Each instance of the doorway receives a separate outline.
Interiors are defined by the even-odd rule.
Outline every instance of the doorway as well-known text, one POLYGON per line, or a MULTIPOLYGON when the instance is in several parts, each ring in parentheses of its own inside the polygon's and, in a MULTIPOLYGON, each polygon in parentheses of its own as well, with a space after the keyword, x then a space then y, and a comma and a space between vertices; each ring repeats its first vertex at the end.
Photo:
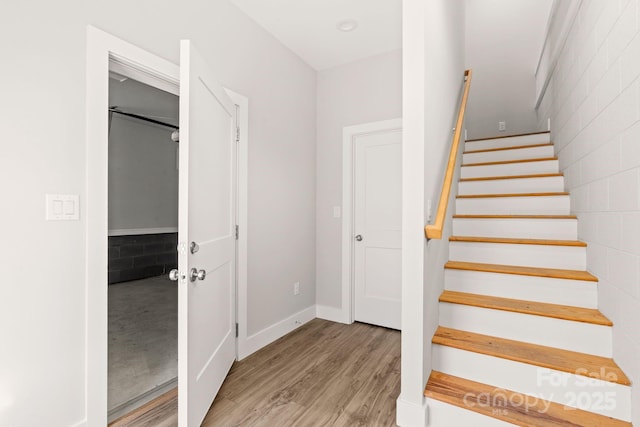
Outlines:
POLYGON ((109 80, 108 237, 108 420, 112 421, 177 386, 178 353, 177 318, 178 299, 176 283, 169 281, 168 272, 177 267, 178 219, 178 123, 179 101, 178 96, 111 71, 109 80))
MULTIPOLYGON (((205 370, 196 370, 203 365, 197 357, 206 354, 193 346, 199 342, 193 338, 191 324, 216 311, 187 305, 197 290, 219 289, 215 286, 222 265, 226 266, 227 277, 233 277, 237 263, 237 281, 227 280, 229 310, 223 326, 228 329, 225 359, 235 358, 237 342, 234 338, 235 322, 246 322, 246 233, 248 100, 240 95, 226 92, 215 80, 203 59, 188 41, 181 42, 181 67, 90 26, 87 32, 87 192, 86 212, 87 232, 86 273, 87 324, 86 328, 87 372, 87 422, 92 425, 106 425, 108 393, 108 278, 107 269, 108 247, 108 107, 109 72, 113 71, 123 76, 177 95, 182 88, 188 96, 181 96, 180 114, 192 120, 180 124, 184 129, 184 143, 178 146, 188 155, 180 154, 180 171, 204 170, 195 164, 182 167, 185 161, 195 154, 199 160, 211 158, 212 148, 226 150, 227 184, 220 184, 221 180, 201 179, 196 171, 190 182, 206 182, 212 191, 222 191, 226 196, 227 213, 224 217, 224 231, 229 237, 223 252, 229 255, 229 262, 213 264, 208 254, 210 243, 221 240, 213 238, 197 239, 202 249, 198 255, 196 265, 187 244, 179 246, 178 255, 183 257, 178 280, 179 308, 178 335, 179 339, 178 354, 193 355, 195 359, 179 356, 179 372, 186 371, 189 375, 178 374, 181 382, 205 370), (217 100, 223 101, 226 116, 222 121, 211 114, 211 108, 220 105, 217 100), (214 147, 202 146, 208 140, 214 147), (199 266, 195 276, 189 272, 199 266), (239 318, 234 316, 237 302, 239 318), (207 86, 194 87, 205 81, 207 86)), ((186 417, 197 417, 210 398, 211 391, 193 389, 194 381, 180 385, 181 425, 187 423, 186 417)), ((182 240, 191 241, 191 231, 179 219, 189 217, 186 212, 179 216, 178 230, 186 230, 182 240)), ((189 180, 179 177, 180 197, 188 193, 182 190, 189 180)), ((196 205, 195 215, 207 214, 196 205)), ((206 303, 208 296, 201 295, 197 302, 206 303)), ((207 370, 213 359, 206 357, 207 370)), ((207 327, 215 327, 206 317, 207 327)), ((220 164, 210 170, 221 171, 220 164)), ((197 196, 194 201, 206 199, 197 196)), ((188 205, 179 201, 179 207, 188 205)), ((215 372, 222 372, 223 366, 215 372)))
POLYGON ((345 127, 343 133, 343 167, 342 280, 343 310, 349 310, 348 318, 351 322, 358 321, 395 329, 401 329, 401 213, 402 167, 401 161, 402 145, 402 119, 396 119, 345 127))

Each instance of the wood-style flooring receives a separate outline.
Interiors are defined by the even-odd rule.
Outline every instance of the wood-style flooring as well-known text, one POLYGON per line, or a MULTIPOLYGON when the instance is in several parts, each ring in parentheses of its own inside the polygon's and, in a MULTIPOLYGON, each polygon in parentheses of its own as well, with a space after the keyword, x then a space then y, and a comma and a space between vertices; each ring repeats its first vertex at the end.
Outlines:
MULTIPOLYGON (((395 426, 395 403, 400 391, 400 332, 360 323, 347 325, 315 319, 243 360, 235 363, 221 388, 202 425, 206 427, 259 426, 271 427, 302 426, 350 426, 395 426)), ((114 422, 111 426, 124 427, 165 427, 177 425, 177 393, 165 395, 157 408, 143 410, 114 422)))

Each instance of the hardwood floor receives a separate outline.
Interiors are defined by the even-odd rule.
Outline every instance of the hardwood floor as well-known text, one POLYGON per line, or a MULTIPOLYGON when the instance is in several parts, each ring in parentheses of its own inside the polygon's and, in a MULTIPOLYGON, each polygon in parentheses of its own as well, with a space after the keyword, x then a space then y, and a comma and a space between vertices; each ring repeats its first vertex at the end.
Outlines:
MULTIPOLYGON (((371 426, 395 426, 395 403, 400 391, 400 332, 360 323, 347 325, 316 319, 234 365, 203 422, 203 427, 256 426, 280 427, 293 426, 371 426)), ((133 417, 116 421, 113 425, 118 427, 177 426, 177 398, 175 394, 166 398, 157 409, 145 410, 133 417)))

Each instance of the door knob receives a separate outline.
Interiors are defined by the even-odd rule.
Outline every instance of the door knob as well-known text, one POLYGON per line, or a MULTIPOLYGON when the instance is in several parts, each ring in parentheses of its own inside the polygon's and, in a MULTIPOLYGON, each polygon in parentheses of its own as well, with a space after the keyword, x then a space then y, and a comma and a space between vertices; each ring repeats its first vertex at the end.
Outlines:
POLYGON ((358 234, 360 235, 356 235, 355 237, 356 241, 362 241, 363 239, 362 235, 358 234))
POLYGON ((179 273, 178 269, 172 269, 169 274, 169 279, 172 281, 177 281, 179 277, 179 273))
POLYGON ((190 271, 190 278, 191 282, 193 282, 197 280, 204 280, 206 276, 206 271, 204 270, 197 270, 196 268, 192 268, 190 271))
POLYGON ((198 252, 199 250, 199 246, 196 242, 192 241, 190 244, 190 250, 191 254, 194 254, 198 252))

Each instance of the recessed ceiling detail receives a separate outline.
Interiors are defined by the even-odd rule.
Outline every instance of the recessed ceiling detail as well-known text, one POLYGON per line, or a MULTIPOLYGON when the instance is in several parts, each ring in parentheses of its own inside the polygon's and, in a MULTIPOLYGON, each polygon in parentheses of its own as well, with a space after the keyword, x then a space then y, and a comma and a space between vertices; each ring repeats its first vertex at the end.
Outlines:
POLYGON ((230 0, 240 9, 316 70, 325 69, 401 48, 402 36, 402 0, 230 0))
POLYGON ((346 20, 340 21, 336 26, 337 29, 344 32, 349 32, 353 31, 358 28, 358 23, 356 20, 352 19, 348 19, 346 20))

